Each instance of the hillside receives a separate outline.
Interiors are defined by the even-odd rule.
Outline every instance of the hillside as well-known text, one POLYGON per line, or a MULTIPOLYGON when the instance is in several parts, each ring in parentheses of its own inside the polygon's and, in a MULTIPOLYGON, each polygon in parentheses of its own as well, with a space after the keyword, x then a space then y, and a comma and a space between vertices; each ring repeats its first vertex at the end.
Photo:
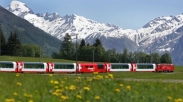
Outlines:
POLYGON ((58 52, 60 47, 61 41, 60 41, 56 38, 52 36, 51 35, 46 33, 38 28, 32 25, 32 24, 25 20, 19 17, 18 17, 12 13, 0 6, 0 21, 1 27, 3 31, 5 37, 7 42, 7 40, 10 34, 10 32, 17 32, 21 43, 26 44, 35 44, 40 46, 44 49, 45 55, 51 55, 52 52, 58 52))

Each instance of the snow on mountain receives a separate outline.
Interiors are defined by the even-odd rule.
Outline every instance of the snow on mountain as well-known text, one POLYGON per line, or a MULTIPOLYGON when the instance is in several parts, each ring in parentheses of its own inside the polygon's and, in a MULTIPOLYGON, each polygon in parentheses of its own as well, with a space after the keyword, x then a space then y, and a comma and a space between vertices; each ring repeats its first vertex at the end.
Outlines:
POLYGON ((33 11, 29 8, 26 6, 26 4, 16 0, 13 0, 10 4, 6 9, 7 9, 11 12, 12 12, 16 15, 22 17, 27 14, 29 14, 27 13, 33 14, 33 11))
POLYGON ((179 14, 181 15, 174 16, 164 17, 165 16, 159 17, 153 20, 148 23, 142 28, 137 31, 138 32, 139 42, 138 40, 139 46, 140 44, 139 50, 152 51, 160 52, 169 51, 171 52, 173 49, 173 47, 172 47, 182 35, 183 34, 176 34, 175 31, 182 26, 183 26, 183 14, 179 14))
POLYGON ((100 38, 103 44, 106 49, 110 49, 115 48, 120 52, 125 48, 129 49, 129 51, 159 52, 162 53, 166 51, 172 52, 175 48, 174 46, 181 41, 178 40, 183 37, 183 33, 178 33, 177 30, 178 29, 183 26, 183 14, 182 14, 175 16, 166 16, 158 17, 144 25, 143 27, 137 30, 127 29, 123 29, 115 25, 111 24, 107 24, 99 23, 95 21, 85 18, 86 17, 76 15, 76 14, 61 16, 57 13, 52 13, 34 14, 32 10, 29 8, 23 3, 19 1, 13 0, 10 4, 6 9, 18 16, 19 16, 25 19, 37 27, 57 38, 62 40, 66 33, 70 34, 74 42, 75 39, 76 41, 76 34, 78 35, 78 39, 85 39, 86 42, 92 43, 94 42, 96 38, 100 38))
POLYGON ((95 21, 88 19, 82 16, 79 16, 75 14, 69 15, 62 17, 57 13, 49 14, 50 13, 40 14, 35 14, 23 3, 22 2, 13 0, 10 4, 6 9, 18 16, 22 15, 24 16, 20 16, 25 19, 37 27, 54 36, 60 39, 62 39, 64 35, 64 34, 68 33, 74 36, 75 34, 79 34, 78 37, 81 38, 85 38, 92 33, 94 38, 96 34, 100 33, 103 35, 109 36, 112 37, 121 37, 126 34, 126 35, 134 31, 132 30, 124 30, 115 25, 109 24, 105 24, 99 23, 95 21), (32 12, 29 12, 30 11, 32 12))

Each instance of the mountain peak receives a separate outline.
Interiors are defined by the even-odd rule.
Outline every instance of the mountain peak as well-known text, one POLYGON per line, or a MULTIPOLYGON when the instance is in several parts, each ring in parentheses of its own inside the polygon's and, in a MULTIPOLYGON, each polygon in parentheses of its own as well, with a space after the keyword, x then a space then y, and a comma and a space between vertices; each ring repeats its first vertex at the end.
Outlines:
POLYGON ((10 4, 6 9, 15 14, 16 15, 23 17, 23 16, 25 13, 29 13, 34 14, 32 10, 28 7, 27 8, 26 4, 17 0, 12 0, 12 2, 10 4))

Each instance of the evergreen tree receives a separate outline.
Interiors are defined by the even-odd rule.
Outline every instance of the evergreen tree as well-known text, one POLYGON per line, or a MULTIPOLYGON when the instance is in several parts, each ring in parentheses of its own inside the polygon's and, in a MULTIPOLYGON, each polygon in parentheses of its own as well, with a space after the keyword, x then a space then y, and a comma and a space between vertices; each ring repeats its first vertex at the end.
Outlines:
POLYGON ((99 41, 101 40, 97 38, 95 41, 96 42, 92 45, 96 47, 99 45, 102 45, 101 41, 99 41))
POLYGON ((13 34, 11 31, 9 38, 8 39, 7 45, 8 49, 8 55, 12 55, 13 56, 14 45, 13 34))
POLYGON ((130 62, 128 61, 129 59, 127 58, 129 58, 128 54, 128 50, 125 48, 123 51, 121 62, 124 63, 130 62))
POLYGON ((96 61, 98 61, 99 62, 105 60, 103 59, 105 51, 104 47, 100 44, 101 45, 98 45, 95 49, 94 53, 95 57, 94 55, 96 61))
POLYGON ((74 44, 72 42, 71 36, 67 33, 64 38, 64 40, 61 45, 60 52, 61 58, 70 59, 74 57, 73 53, 74 55, 74 44))
POLYGON ((5 54, 6 48, 6 42, 3 32, 1 28, 1 23, 0 25, 0 56, 5 54))
POLYGON ((169 53, 167 51, 166 53, 162 55, 160 59, 161 61, 161 63, 172 63, 172 60, 169 53))
POLYGON ((86 40, 82 39, 80 44, 80 48, 83 48, 81 47, 85 46, 85 41, 86 40))
POLYGON ((153 53, 152 52, 151 57, 152 62, 157 64, 160 63, 160 55, 157 53, 153 53))
POLYGON ((20 55, 21 43, 18 37, 18 35, 19 34, 15 33, 13 35, 11 31, 10 38, 9 36, 7 44, 8 50, 8 54, 13 56, 17 56, 20 55))

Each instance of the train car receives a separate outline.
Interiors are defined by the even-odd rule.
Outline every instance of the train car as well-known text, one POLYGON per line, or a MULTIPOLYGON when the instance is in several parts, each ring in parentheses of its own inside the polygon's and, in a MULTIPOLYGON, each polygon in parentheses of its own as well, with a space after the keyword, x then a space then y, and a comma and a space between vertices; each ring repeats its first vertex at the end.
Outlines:
POLYGON ((174 65, 172 64, 156 64, 156 72, 174 72, 174 65))
POLYGON ((111 72, 124 71, 133 71, 133 68, 131 63, 111 63, 110 73, 111 72))
POLYGON ((76 63, 64 63, 55 62, 51 63, 48 63, 49 69, 49 73, 75 73, 76 71, 76 63))
MULTIPOLYGON (((133 69, 134 72, 139 71, 145 71, 156 72, 156 64, 152 63, 136 63, 136 67, 134 68, 133 69)), ((135 66, 135 65, 134 64, 134 66, 135 66)))
POLYGON ((18 72, 18 67, 16 62, 6 61, 0 61, 0 71, 3 72, 18 72))
POLYGON ((23 62, 23 66, 21 72, 24 73, 48 73, 49 72, 49 68, 47 63, 45 62, 23 62))
POLYGON ((86 73, 99 72, 106 72, 110 69, 106 67, 110 65, 103 63, 78 63, 77 66, 78 67, 77 70, 78 73, 86 73))

